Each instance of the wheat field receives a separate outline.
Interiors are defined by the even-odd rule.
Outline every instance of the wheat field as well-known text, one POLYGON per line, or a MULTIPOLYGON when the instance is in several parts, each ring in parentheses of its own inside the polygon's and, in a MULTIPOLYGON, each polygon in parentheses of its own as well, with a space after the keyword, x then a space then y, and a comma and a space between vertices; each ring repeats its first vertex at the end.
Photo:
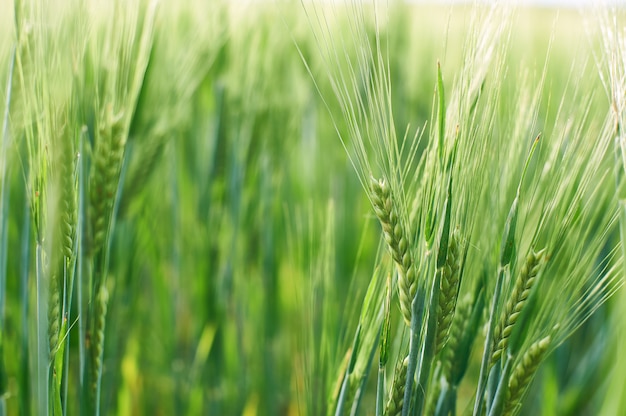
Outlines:
POLYGON ((487 2, 431 4, 375 0, 371 2, 171 0, 56 1, 0 0, 0 415, 493 415, 620 415, 626 412, 626 361, 624 357, 626 297, 622 292, 626 230, 626 13, 620 4, 582 9, 532 8, 487 2))

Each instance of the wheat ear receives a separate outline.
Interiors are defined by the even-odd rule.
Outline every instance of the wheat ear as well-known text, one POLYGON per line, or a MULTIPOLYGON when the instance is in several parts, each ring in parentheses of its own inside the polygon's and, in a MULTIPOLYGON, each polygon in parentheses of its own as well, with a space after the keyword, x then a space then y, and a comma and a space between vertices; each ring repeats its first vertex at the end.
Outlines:
POLYGON ((385 416, 396 416, 401 414, 403 406, 404 392, 406 381, 408 362, 408 357, 406 357, 395 370, 392 386, 387 404, 384 412, 385 416))
POLYGON ((118 184, 125 141, 123 130, 123 118, 121 114, 113 115, 112 109, 108 106, 103 123, 100 129, 94 153, 94 164, 90 189, 90 204, 89 208, 91 229, 91 244, 90 249, 93 254, 102 247, 109 223, 118 184))
POLYGON ((60 185, 61 199, 61 244, 64 256, 67 258, 72 258, 75 235, 77 216, 77 204, 75 178, 75 162, 73 142, 71 138, 62 137, 60 143, 63 148, 61 152, 60 159, 61 187, 60 185))
POLYGON ((504 405, 503 415, 513 415, 519 410, 524 392, 525 392, 537 370, 538 367, 546 353, 552 338, 548 336, 532 344, 522 358, 513 371, 509 380, 508 387, 508 392, 507 399, 504 405))
POLYGON ((458 229, 452 233, 448 246, 446 262, 442 271, 442 276, 440 286, 440 293, 438 301, 437 314, 437 325, 436 346, 435 353, 438 354, 443 348, 448 339, 448 335, 455 313, 459 290, 460 278, 460 259, 459 240, 458 229))
POLYGON ((98 406, 99 392, 99 388, 102 371, 103 353, 104 345, 105 327, 108 299, 108 292, 105 286, 101 285, 96 296, 95 303, 93 323, 93 329, 91 341, 92 352, 91 356, 92 374, 93 379, 91 381, 92 392, 95 398, 95 406, 98 406))
POLYGON ((511 295, 508 300, 504 311, 494 333, 494 347, 491 360, 492 365, 499 360, 508 345, 509 338, 534 284, 537 276, 540 270, 541 262, 545 252, 545 249, 538 252, 531 251, 522 267, 511 295))
POLYGON ((48 299, 48 329, 49 345, 50 359, 53 359, 59 341, 61 309, 60 292, 59 284, 60 285, 58 274, 55 271, 50 275, 48 299))
POLYGON ((415 265, 410 250, 410 239, 406 228, 400 220, 391 192, 391 189, 388 184, 384 179, 376 181, 373 177, 370 184, 371 196, 374 210, 381 224, 385 240, 387 244, 398 269, 398 287, 401 311, 406 324, 410 327, 411 317, 411 305, 417 289, 415 265))
POLYGON ((446 379, 450 382, 456 379, 455 369, 458 368, 458 354, 467 354, 467 351, 458 351, 464 333, 469 325, 472 311, 473 299, 469 294, 462 299, 458 303, 454 317, 451 324, 448 336, 448 340, 445 346, 442 357, 442 373, 446 379))

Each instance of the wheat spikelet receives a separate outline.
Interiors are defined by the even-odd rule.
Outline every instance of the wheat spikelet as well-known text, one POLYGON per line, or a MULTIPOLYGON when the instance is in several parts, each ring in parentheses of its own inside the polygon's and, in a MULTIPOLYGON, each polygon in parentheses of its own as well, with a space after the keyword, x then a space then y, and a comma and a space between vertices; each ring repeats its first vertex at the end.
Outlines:
POLYGON ((550 344, 551 340, 550 335, 532 344, 522 358, 513 371, 509 380, 508 386, 509 388, 507 398, 504 407, 503 415, 511 415, 517 412, 520 406, 522 397, 530 383, 550 344))
POLYGON ((429 390, 427 399, 423 414, 428 415, 434 415, 436 410, 437 402, 441 393, 442 389, 442 380, 440 379, 441 369, 440 364, 435 370, 434 374, 432 378, 432 385, 429 390))
POLYGON ((492 365, 499 360, 508 345, 509 338, 516 322, 526 302, 540 269, 541 261, 545 252, 545 249, 538 252, 531 251, 521 269, 513 290, 494 333, 494 346, 491 361, 492 365))
POLYGON ((61 306, 60 297, 59 280, 57 274, 55 273, 50 276, 48 300, 48 330, 49 344, 50 358, 52 359, 56 351, 59 340, 60 324, 61 306))
POLYGON ((104 336, 108 298, 108 292, 105 286, 101 285, 96 296, 94 310, 93 327, 92 336, 90 340, 91 344, 91 356, 92 376, 91 385, 94 395, 97 391, 101 377, 104 343, 104 336))
POLYGON ((446 263, 442 269, 442 276, 440 286, 440 293, 438 301, 437 314, 437 325, 436 346, 435 353, 437 354, 441 351, 447 340, 449 331, 454 317, 457 301, 459 289, 460 277, 459 273, 460 269, 460 259, 459 240, 458 229, 452 233, 449 243, 447 253, 446 263))
POLYGON ((407 372, 408 364, 408 356, 396 368, 388 402, 384 411, 385 416, 398 416, 402 411, 407 372))
POLYGON ((387 182, 383 179, 378 181, 372 178, 370 187, 371 191, 371 197, 375 212, 381 224, 385 240, 387 244, 398 269, 398 287, 401 311, 406 324, 410 326, 411 318, 411 304, 415 295, 417 288, 415 265, 410 250, 410 240, 407 231, 400 220, 391 194, 391 190, 387 182))
POLYGON ((60 158, 60 164, 61 184, 60 188, 61 196, 60 202, 61 206, 61 244, 64 256, 68 258, 72 257, 77 217, 76 187, 74 178, 75 166, 75 162, 73 140, 67 140, 63 137, 59 140, 62 147, 60 158))
POLYGON ((115 196, 117 190, 125 140, 123 132, 123 114, 113 115, 112 108, 108 107, 105 115, 105 119, 100 129, 94 153, 93 169, 90 187, 90 205, 89 209, 91 230, 91 244, 90 249, 92 253, 100 249, 104 240, 109 222, 115 196))
POLYGON ((54 132, 51 143, 51 178, 48 196, 48 216, 54 220, 49 221, 49 245, 46 249, 51 253, 50 262, 46 261, 44 267, 48 290, 47 301, 48 338, 50 358, 52 360, 58 349, 59 343, 64 294, 67 260, 73 256, 77 216, 76 183, 74 178, 75 166, 73 147, 73 138, 68 133, 69 129, 64 125, 52 125, 50 130, 54 132))
POLYGON ((454 371, 459 367, 457 364, 457 358, 458 354, 466 354, 467 352, 458 350, 463 335, 466 330, 469 323, 472 310, 473 300, 469 294, 459 301, 449 330, 448 339, 446 343, 442 358, 442 373, 446 379, 450 382, 458 378, 454 371))

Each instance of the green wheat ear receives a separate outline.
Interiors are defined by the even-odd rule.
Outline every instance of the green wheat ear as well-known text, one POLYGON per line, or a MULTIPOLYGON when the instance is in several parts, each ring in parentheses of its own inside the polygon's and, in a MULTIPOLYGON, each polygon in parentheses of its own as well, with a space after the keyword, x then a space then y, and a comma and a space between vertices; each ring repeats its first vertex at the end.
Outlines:
POLYGON ((93 169, 90 187, 90 202, 89 211, 91 230, 90 252, 94 253, 102 248, 111 217, 114 200, 117 190, 125 142, 123 113, 114 114, 110 104, 106 109, 102 123, 99 129, 93 156, 93 169))
POLYGON ((383 230, 384 238, 395 262, 398 270, 398 287, 400 302, 400 306, 405 323, 410 327, 411 317, 411 305, 417 290, 415 263, 410 250, 411 245, 411 241, 405 228, 399 217, 390 186, 384 179, 378 181, 372 178, 370 182, 371 197, 375 212, 381 224, 383 230))
POLYGON ((452 374, 460 367, 459 359, 459 355, 465 354, 465 351, 460 351, 459 347, 465 334, 469 329, 470 319, 474 302, 473 298, 469 293, 464 298, 459 301, 449 330, 448 340, 443 350, 442 365, 442 373, 448 382, 459 379, 452 374))
POLYGON ((77 218, 77 197, 75 176, 76 166, 76 160, 73 139, 70 137, 61 137, 59 143, 63 148, 60 155, 61 160, 60 164, 61 184, 61 244, 64 256, 69 259, 73 257, 73 252, 77 218))
POLYGON ((402 413, 404 394, 408 364, 408 357, 406 357, 396 367, 388 402, 387 403, 384 414, 386 416, 396 416, 402 413))
POLYGON ((91 359, 92 373, 91 387, 95 405, 97 406, 99 402, 99 393, 100 381, 102 374, 102 370, 105 330, 105 326, 108 301, 108 292, 105 285, 101 285, 96 295, 94 311, 92 336, 90 340, 91 344, 91 359))
POLYGON ((507 302, 499 322, 494 332, 494 346, 491 360, 492 365, 498 361, 507 347, 511 333, 526 302, 540 270, 542 260, 546 250, 544 249, 537 252, 531 251, 527 257, 525 262, 521 269, 512 292, 507 302))
POLYGON ((48 327, 49 345, 50 359, 52 360, 56 351, 59 340, 61 317, 60 281, 58 273, 55 271, 51 273, 49 281, 48 306, 48 327))
POLYGON ((448 339, 449 331, 454 318, 459 291, 460 279, 460 262, 461 260, 459 242, 459 233, 456 229, 452 234, 449 243, 447 253, 446 263, 443 269, 439 299, 437 310, 437 325, 436 346, 435 353, 438 354, 443 348, 448 339))
POLYGON ((516 414, 519 410, 523 396, 533 378, 549 347, 551 342, 551 337, 548 336, 532 344, 523 356, 521 360, 514 369, 509 379, 508 386, 508 394, 504 406, 503 415, 511 415, 516 414))

